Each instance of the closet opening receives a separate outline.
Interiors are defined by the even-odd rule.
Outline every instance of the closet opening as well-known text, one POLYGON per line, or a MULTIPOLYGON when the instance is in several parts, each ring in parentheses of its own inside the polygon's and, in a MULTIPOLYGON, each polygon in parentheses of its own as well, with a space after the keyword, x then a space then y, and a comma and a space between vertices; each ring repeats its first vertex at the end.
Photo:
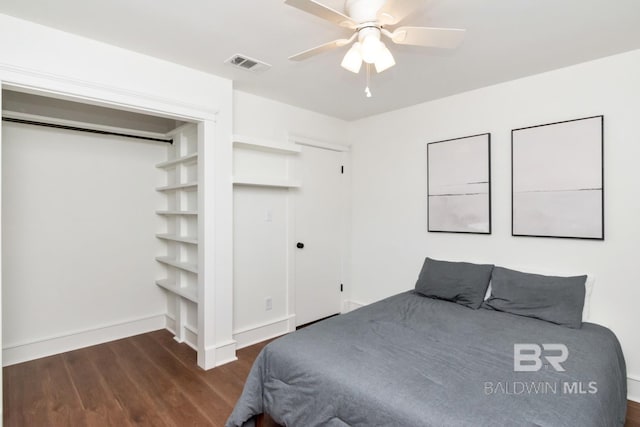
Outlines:
POLYGON ((1 169, 2 173, 2 365, 9 365, 166 327, 181 341, 198 350, 199 239, 202 229, 198 208, 200 198, 198 148, 200 142, 198 124, 179 120, 4 89, 2 93, 1 169))

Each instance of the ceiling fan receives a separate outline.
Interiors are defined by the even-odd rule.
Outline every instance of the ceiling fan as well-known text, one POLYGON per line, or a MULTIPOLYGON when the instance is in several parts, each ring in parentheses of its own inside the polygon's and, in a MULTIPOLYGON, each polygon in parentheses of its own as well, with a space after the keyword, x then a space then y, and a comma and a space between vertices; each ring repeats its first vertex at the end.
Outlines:
POLYGON ((346 15, 314 0, 285 0, 285 3, 306 12, 354 31, 350 38, 335 40, 304 51, 290 57, 289 60, 300 61, 330 50, 350 44, 355 41, 344 57, 341 66, 354 73, 359 73, 363 62, 374 65, 378 74, 395 65, 393 56, 380 37, 385 36, 396 44, 443 48, 456 48, 462 41, 466 31, 462 29, 402 26, 390 29, 424 4, 424 0, 345 0, 346 15))

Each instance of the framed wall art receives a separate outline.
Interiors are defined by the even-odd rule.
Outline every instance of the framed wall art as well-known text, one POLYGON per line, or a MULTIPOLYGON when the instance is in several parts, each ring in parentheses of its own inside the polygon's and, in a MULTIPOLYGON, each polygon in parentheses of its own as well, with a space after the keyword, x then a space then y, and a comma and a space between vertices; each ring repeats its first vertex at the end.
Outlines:
POLYGON ((490 165, 491 149, 491 133, 470 136, 429 143, 427 145, 427 228, 429 232, 473 233, 482 234, 491 234, 491 169, 490 165))
POLYGON ((604 116, 596 116, 512 130, 512 236, 553 237, 604 240, 604 183, 603 144, 604 116))

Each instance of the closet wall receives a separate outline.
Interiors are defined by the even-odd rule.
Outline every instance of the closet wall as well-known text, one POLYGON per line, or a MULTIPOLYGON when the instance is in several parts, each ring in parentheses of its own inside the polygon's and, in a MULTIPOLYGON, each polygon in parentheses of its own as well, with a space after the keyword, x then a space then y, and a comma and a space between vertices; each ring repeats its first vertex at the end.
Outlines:
MULTIPOLYGON (((156 210, 159 204, 157 172, 154 166, 166 157, 166 143, 101 135, 4 122, 2 128, 3 150, 2 166, 3 324, 4 365, 75 347, 77 339, 90 337, 95 342, 112 338, 114 330, 127 334, 164 327, 165 299, 161 290, 152 284, 159 268, 154 259, 158 251, 156 210)), ((70 119, 79 116, 88 122, 105 121, 133 126, 136 118, 141 119, 138 128, 159 129, 174 125, 170 121, 104 109, 78 109, 77 104, 4 91, 5 109, 31 113, 35 111, 70 119)))

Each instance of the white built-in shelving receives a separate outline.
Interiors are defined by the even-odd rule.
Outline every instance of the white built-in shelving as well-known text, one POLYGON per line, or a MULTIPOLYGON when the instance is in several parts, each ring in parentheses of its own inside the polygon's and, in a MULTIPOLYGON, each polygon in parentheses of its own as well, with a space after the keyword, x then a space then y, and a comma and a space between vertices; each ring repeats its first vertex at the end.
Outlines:
POLYGON ((156 261, 176 268, 182 270, 197 274, 198 272, 197 264, 181 261, 176 258, 174 258, 167 256, 163 256, 159 257, 156 257, 156 261))
POLYGON ((175 295, 185 298, 193 303, 197 303, 197 293, 195 289, 190 288, 186 288, 178 286, 175 282, 170 281, 166 279, 160 279, 156 281, 157 285, 175 295))
POLYGON ((193 190, 197 189, 198 184, 196 183, 198 182, 190 182, 188 183, 184 183, 169 185, 161 187, 157 187, 156 190, 159 191, 165 191, 184 190, 193 189, 193 190))
POLYGON ((236 178, 234 177, 232 181, 234 185, 243 186, 253 186, 272 187, 291 188, 295 188, 300 187, 300 182, 295 180, 285 179, 277 179, 260 177, 256 178, 236 178))
POLYGON ((157 168, 162 169, 168 169, 174 167, 179 164, 183 163, 184 164, 195 162, 197 162, 198 157, 198 153, 193 153, 174 159, 165 161, 160 163, 156 165, 157 168))
POLYGON ((156 214, 160 215, 171 216, 179 216, 183 215, 188 216, 198 216, 198 211, 175 210, 158 210, 157 209, 156 214))
POLYGON ((234 175, 231 180, 234 186, 270 187, 277 188, 297 188, 301 186, 300 182, 292 176, 292 162, 301 151, 301 147, 296 144, 276 141, 236 134, 233 138, 234 152, 234 175))
POLYGON ((298 145, 289 143, 283 143, 259 138, 251 137, 244 135, 239 135, 235 134, 233 140, 234 147, 241 148, 247 148, 259 151, 281 153, 285 154, 292 153, 300 153, 302 148, 298 145))
POLYGON ((155 236, 160 239, 171 241, 186 243, 197 245, 199 243, 198 242, 197 238, 186 236, 181 236, 174 234, 160 233, 155 236))
POLYGON ((196 125, 184 125, 173 132, 173 144, 167 149, 167 159, 156 165, 159 171, 159 185, 155 189, 161 196, 162 201, 156 213, 160 219, 160 228, 156 234, 159 244, 159 255, 155 258, 159 266, 159 276, 155 283, 167 293, 167 327, 174 332, 177 341, 186 343, 195 348, 197 347, 198 294, 199 272, 198 262, 200 249, 198 237, 199 233, 199 217, 198 202, 200 189, 198 179, 198 138, 196 125))

